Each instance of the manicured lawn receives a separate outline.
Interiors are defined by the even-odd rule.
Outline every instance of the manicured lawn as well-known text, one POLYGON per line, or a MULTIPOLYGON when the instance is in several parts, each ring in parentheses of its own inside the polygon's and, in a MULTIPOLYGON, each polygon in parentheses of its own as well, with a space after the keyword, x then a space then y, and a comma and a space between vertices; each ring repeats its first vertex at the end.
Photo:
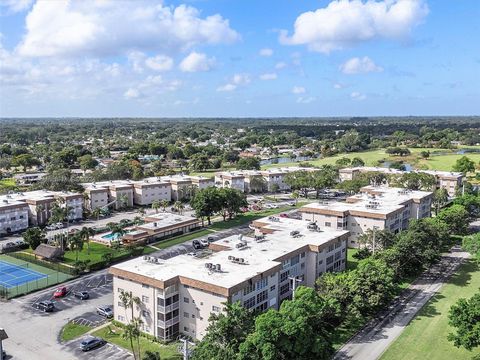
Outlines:
MULTIPOLYGON (((213 231, 207 229, 203 229, 198 231, 197 231, 169 239, 150 244, 154 246, 159 249, 164 249, 184 242, 190 240, 211 234, 212 232, 213 231)), ((148 252, 152 252, 157 251, 148 246, 144 249, 148 252), (149 250, 151 249, 152 251, 149 250)))
MULTIPOLYGON (((166 360, 181 359, 182 357, 177 351, 178 344, 176 343, 165 345, 151 341, 143 337, 140 337, 140 348, 143 355, 146 351, 159 352, 162 360, 166 360)), ((93 333, 94 336, 100 337, 109 342, 117 345, 131 352, 130 342, 122 337, 123 329, 114 325, 110 325, 106 327, 98 330, 93 333), (111 329, 116 333, 111 333, 110 330, 111 329)))
MULTIPOLYGON (((98 262, 103 261, 102 256, 107 253, 113 253, 113 261, 118 257, 125 255, 126 251, 122 249, 117 250, 113 250, 109 247, 105 245, 97 243, 90 241, 90 253, 88 253, 87 244, 85 244, 83 250, 79 252, 79 260, 81 261, 90 260, 90 265, 98 262)), ((68 264, 73 264, 76 260, 76 251, 66 251, 64 257, 64 262, 68 264)))
MULTIPOLYGON (((218 221, 212 224, 209 228, 213 230, 223 230, 242 225, 249 223, 255 220, 260 218, 277 214, 290 210, 294 209, 294 206, 288 206, 275 209, 267 209, 253 212, 249 212, 239 215, 233 219, 224 221, 218 221)), ((302 206, 304 204, 299 202, 296 207, 302 206)))
POLYGON ((70 322, 63 327, 63 328, 61 332, 61 340, 64 341, 68 341, 76 338, 86 333, 91 330, 91 327, 70 322))
MULTIPOLYGON (((365 162, 366 166, 376 166, 379 160, 396 161, 400 160, 412 165, 414 168, 423 169, 423 168, 435 170, 451 171, 453 166, 458 159, 464 155, 455 154, 458 149, 451 150, 449 149, 423 148, 409 148, 411 155, 402 157, 391 156, 385 153, 385 149, 379 149, 361 152, 357 152, 345 154, 341 154, 316 160, 308 161, 311 165, 317 166, 333 164, 339 159, 344 157, 352 159, 355 157, 359 157, 365 162), (419 155, 421 151, 427 151, 441 153, 445 153, 452 152, 452 154, 447 154, 432 156, 428 159, 422 159, 419 155)), ((466 156, 477 163, 480 161, 480 153, 470 153, 465 155, 466 156)), ((294 162, 290 163, 282 163, 281 167, 298 166, 298 162, 294 162)), ((278 164, 264 165, 262 168, 267 168, 278 167, 278 164)), ((471 149, 476 147, 467 147, 471 149)))
POLYGON ((392 360, 396 359, 413 360, 433 359, 438 360, 470 360, 476 354, 480 354, 480 349, 470 352, 464 349, 459 349, 453 346, 453 344, 447 340, 447 334, 453 330, 448 324, 448 312, 451 306, 460 298, 469 298, 477 292, 480 286, 480 269, 473 261, 469 261, 461 266, 456 274, 442 288, 439 293, 432 298, 424 307, 416 318, 409 324, 401 335, 389 348, 381 358, 383 360, 392 360))
POLYGON ((347 251, 347 270, 354 270, 358 265, 359 260, 353 257, 353 255, 357 253, 359 249, 355 248, 348 248, 347 251))

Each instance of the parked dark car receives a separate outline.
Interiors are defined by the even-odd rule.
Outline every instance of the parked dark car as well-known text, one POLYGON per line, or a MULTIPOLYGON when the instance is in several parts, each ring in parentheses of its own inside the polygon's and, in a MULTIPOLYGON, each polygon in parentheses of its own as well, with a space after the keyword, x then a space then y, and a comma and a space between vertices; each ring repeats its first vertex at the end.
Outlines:
POLYGON ((101 307, 97 307, 97 314, 106 318, 112 318, 113 316, 113 310, 108 306, 99 306, 101 307))
POLYGON ((35 304, 35 307, 40 310, 46 312, 53 312, 55 309, 54 303, 53 302, 48 300, 45 300, 35 304))
POLYGON ((203 248, 202 244, 199 242, 201 241, 195 240, 192 241, 192 246, 193 246, 195 250, 199 250, 203 248))
POLYGON ((72 295, 77 298, 82 300, 86 300, 89 299, 89 293, 86 291, 77 291, 72 295))
POLYGON ((96 337, 88 337, 83 340, 80 345, 80 349, 85 352, 93 349, 100 346, 104 345, 106 342, 106 341, 100 338, 96 337))

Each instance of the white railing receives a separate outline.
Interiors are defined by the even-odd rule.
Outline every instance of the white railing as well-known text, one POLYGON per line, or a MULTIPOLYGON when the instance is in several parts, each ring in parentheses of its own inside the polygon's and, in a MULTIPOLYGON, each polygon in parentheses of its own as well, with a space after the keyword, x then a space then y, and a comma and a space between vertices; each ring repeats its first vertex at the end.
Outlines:
POLYGON ((159 320, 158 321, 158 327, 164 328, 169 327, 179 322, 179 317, 178 315, 173 318, 165 321, 159 320))
POLYGON ((170 312, 179 308, 179 301, 176 302, 170 305, 166 306, 157 305, 157 309, 159 312, 166 313, 170 312))

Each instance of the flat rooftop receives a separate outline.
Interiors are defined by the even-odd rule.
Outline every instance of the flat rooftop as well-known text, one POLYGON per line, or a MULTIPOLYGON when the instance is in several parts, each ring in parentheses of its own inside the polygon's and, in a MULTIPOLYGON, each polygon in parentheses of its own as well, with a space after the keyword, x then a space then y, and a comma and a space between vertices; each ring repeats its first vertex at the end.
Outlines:
POLYGON ((331 211, 336 212, 359 211, 374 214, 386 215, 403 208, 405 202, 412 200, 418 202, 432 195, 432 192, 422 191, 414 191, 398 188, 367 186, 362 189, 362 193, 348 197, 346 202, 329 202, 328 204, 312 203, 305 205, 300 209, 313 209, 324 210, 326 213, 331 211))
POLYGON ((58 191, 38 190, 34 190, 36 191, 18 192, 8 194, 0 195, 0 205, 5 204, 5 199, 11 206, 15 202, 19 203, 23 203, 27 200, 37 200, 53 199, 57 197, 62 197, 77 196, 81 194, 73 192, 65 191, 58 191))
MULTIPOLYGON (((402 174, 407 173, 410 171, 404 171, 396 169, 380 167, 351 167, 347 168, 343 168, 338 171, 346 173, 357 171, 364 172, 380 172, 388 174, 402 174)), ((411 172, 424 173, 436 176, 443 177, 463 177, 463 174, 459 172, 442 171, 436 170, 412 170, 411 172)))
POLYGON ((166 213, 161 213, 149 215, 144 218, 148 222, 145 224, 137 226, 140 228, 157 229, 174 225, 181 225, 185 223, 195 221, 200 221, 196 218, 192 217, 178 214, 170 213, 164 212, 166 213))
POLYGON ((312 231, 307 229, 308 221, 283 218, 274 221, 264 218, 256 221, 264 223, 276 232, 265 235, 264 240, 259 242, 250 237, 231 236, 215 242, 215 246, 223 246, 229 248, 201 257, 197 257, 186 255, 179 255, 166 260, 159 260, 160 264, 154 264, 140 257, 111 267, 114 268, 141 275, 158 280, 163 281, 179 276, 185 277, 190 279, 213 284, 228 289, 257 275, 266 272, 281 263, 275 260, 284 255, 309 245, 320 246, 347 234, 349 232, 326 229, 320 232, 312 231), (221 272, 209 271, 204 265, 208 263, 220 264, 221 272), (229 260, 229 256, 244 259, 243 265, 229 260), (302 236, 295 238, 290 235, 290 231, 299 231, 302 236), (243 242, 247 245, 241 248, 235 246, 243 242))

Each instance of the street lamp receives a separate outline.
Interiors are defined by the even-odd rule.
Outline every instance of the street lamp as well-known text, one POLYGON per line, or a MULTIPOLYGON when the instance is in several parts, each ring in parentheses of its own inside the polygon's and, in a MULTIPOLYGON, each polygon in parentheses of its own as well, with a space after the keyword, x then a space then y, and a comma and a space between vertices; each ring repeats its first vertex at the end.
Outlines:
POLYGON ((304 281, 300 279, 295 276, 296 277, 289 277, 290 280, 292 280, 292 299, 296 298, 295 297, 295 291, 297 287, 297 282, 299 282, 300 283, 304 281))

